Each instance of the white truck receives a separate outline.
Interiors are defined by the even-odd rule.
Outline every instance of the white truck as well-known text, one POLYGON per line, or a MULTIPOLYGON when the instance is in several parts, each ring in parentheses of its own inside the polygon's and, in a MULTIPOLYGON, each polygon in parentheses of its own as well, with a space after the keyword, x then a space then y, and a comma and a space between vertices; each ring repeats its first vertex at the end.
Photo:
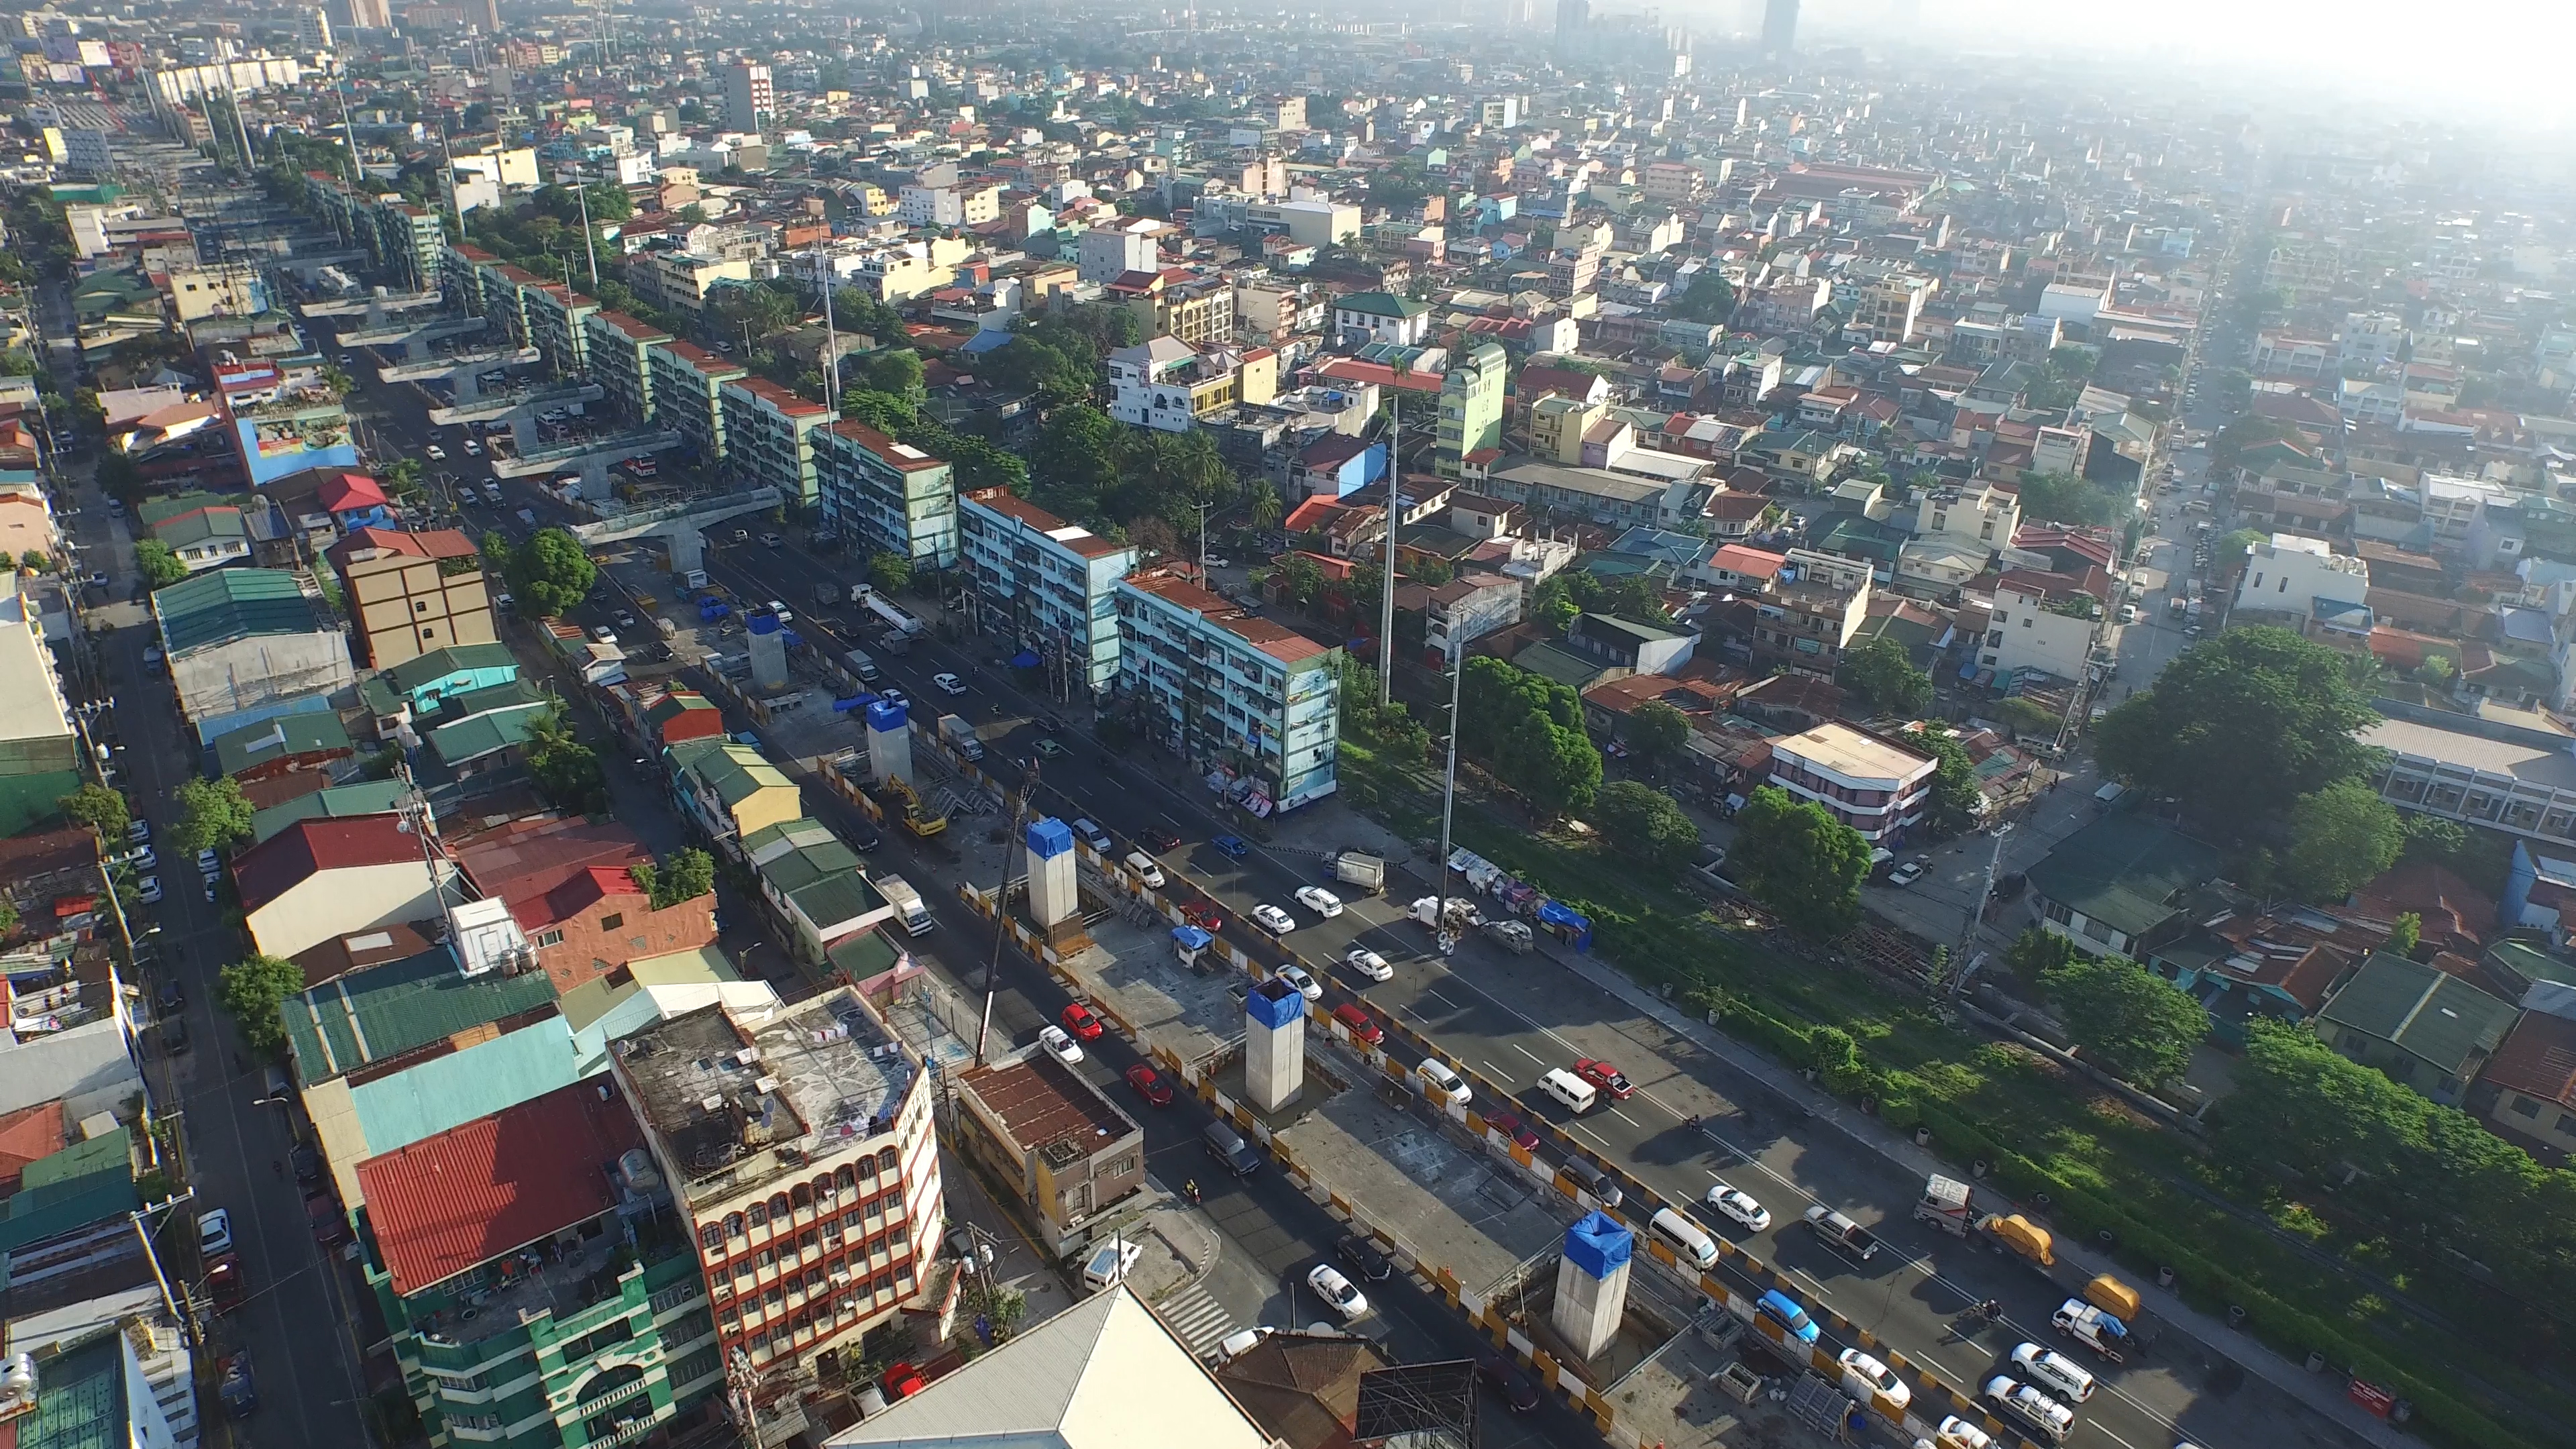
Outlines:
POLYGON ((874 683, 881 677, 879 668, 870 656, 862 650, 852 649, 845 653, 846 662, 855 677, 863 683, 874 683))
POLYGON ((868 584, 853 585, 853 600, 863 605, 905 639, 918 637, 927 631, 921 620, 893 604, 868 584))
POLYGON ((1438 930, 1444 929, 1451 935, 1461 935, 1483 923, 1482 913, 1470 899, 1456 896, 1449 897, 1446 904, 1446 922, 1442 918, 1442 903, 1438 897, 1427 896, 1413 901, 1406 914, 1410 919, 1438 930))
POLYGON ((1383 891, 1385 884, 1385 862, 1379 857, 1355 851, 1345 851, 1337 854, 1332 861, 1334 878, 1339 882, 1375 894, 1383 891))
POLYGON ((907 933, 916 937, 929 934, 935 927, 935 921, 928 911, 920 894, 899 876, 884 875, 871 878, 871 884, 895 909, 907 933))
POLYGON ((949 714, 938 717, 937 726, 940 737, 968 761, 980 761, 984 755, 984 749, 973 725, 959 715, 949 714))

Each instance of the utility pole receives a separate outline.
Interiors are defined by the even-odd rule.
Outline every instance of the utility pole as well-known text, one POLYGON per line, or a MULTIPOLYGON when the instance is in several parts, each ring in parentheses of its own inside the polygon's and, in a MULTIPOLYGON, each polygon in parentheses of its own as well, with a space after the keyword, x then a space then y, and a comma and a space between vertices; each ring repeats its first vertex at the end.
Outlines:
POLYGON ((587 183, 581 171, 577 167, 573 172, 574 187, 579 204, 584 234, 590 286, 595 297, 599 284, 595 248, 595 233, 591 223, 587 205, 587 183))
POLYGON ((760 1449, 762 1437, 757 1417, 756 1397, 759 1375, 752 1365, 745 1349, 738 1346, 731 1351, 726 1368, 728 1399, 745 1431, 745 1443, 755 1449, 760 1449))
MULTIPOLYGON (((1969 907, 1953 957, 1950 978, 1946 984, 1949 999, 1955 1002, 1974 963, 1970 949, 1981 929, 1987 903, 1992 900, 2004 842, 2014 828, 2013 822, 2006 821, 1997 823, 1991 830, 1994 842, 1978 898, 1969 907)), ((1937 981, 1932 984, 1937 993, 1945 984, 1937 981)))
MULTIPOLYGON (((989 1065, 987 1054, 994 1004, 998 994, 1003 945, 1007 937, 1007 893, 1010 874, 1011 845, 1006 839, 993 900, 994 945, 989 957, 985 986, 985 999, 975 1047, 975 1057, 978 1066, 989 1065)), ((1038 759, 1032 754, 1006 828, 1015 830, 1023 828, 1029 805, 1038 786, 1040 773, 1038 759)))
POLYGON ((1396 569, 1396 532, 1400 509, 1401 447, 1401 392, 1391 398, 1391 423, 1384 544, 1382 551, 1382 604, 1379 641, 1380 663, 1379 705, 1382 709, 1391 703, 1393 598, 1396 569))
POLYGON ((834 311, 834 276, 829 256, 818 241, 813 254, 818 285, 822 294, 826 337, 823 354, 823 369, 826 385, 826 406, 840 407, 841 390, 839 380, 838 357, 834 311))
POLYGON ((1452 683, 1441 817, 1439 857, 1435 865, 1439 881, 1434 929, 1442 941, 1448 941, 1446 908, 1449 897, 1450 869, 1460 714, 1463 674, 1463 643, 1453 632, 1450 639, 1450 668, 1452 683))

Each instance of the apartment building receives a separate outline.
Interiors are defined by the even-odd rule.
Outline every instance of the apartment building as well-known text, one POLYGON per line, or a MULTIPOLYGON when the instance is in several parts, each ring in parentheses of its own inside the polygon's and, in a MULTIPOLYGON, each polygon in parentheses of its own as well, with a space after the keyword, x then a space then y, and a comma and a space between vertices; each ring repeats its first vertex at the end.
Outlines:
POLYGON ((541 351, 544 365, 553 376, 578 379, 589 373, 587 320, 599 312, 601 304, 563 284, 537 282, 520 290, 526 319, 528 344, 541 351))
POLYGON ((2318 380, 2339 371, 2339 348, 2333 340, 2301 337, 2274 331, 2259 333, 2252 358, 2252 370, 2257 376, 2318 380))
POLYGON ((1119 684, 1147 730, 1221 782, 1227 796, 1262 816, 1322 799, 1337 787, 1339 649, 1317 643, 1178 576, 1156 573, 1127 579, 1118 586, 1119 684))
POLYGON ((1313 284, 1269 278, 1237 284, 1235 291, 1235 322, 1238 338, 1247 344, 1280 346, 1302 333, 1317 333, 1323 329, 1327 299, 1313 284))
POLYGON ((945 569, 955 565, 959 548, 958 500, 951 464, 854 420, 839 420, 812 434, 818 492, 825 522, 858 540, 869 551, 888 551, 926 568, 945 569))
POLYGON ((906 226, 960 228, 980 226, 1000 219, 1002 186, 987 183, 937 187, 907 186, 900 190, 897 216, 906 226))
POLYGON ((748 369, 687 342, 673 342, 652 348, 647 355, 647 372, 658 425, 677 432, 702 465, 713 466, 728 458, 727 424, 722 399, 725 387, 748 376, 748 369))
POLYGON ((1097 1237, 1092 1221, 1145 1186, 1145 1150, 1140 1127, 1088 1078, 1036 1049, 1025 1049, 1018 1055, 968 1069, 956 1078, 956 1144, 984 1166, 995 1180, 1009 1185, 1034 1221, 1049 1250, 1060 1259, 1070 1259, 1097 1237))
POLYGON ((1161 265, 1158 247, 1153 230, 1139 230, 1129 226, 1096 226, 1081 232, 1077 244, 1077 277, 1080 282, 1106 285, 1129 273, 1160 273, 1161 265))
POLYGON ((1333 300, 1329 340, 1334 347, 1352 349, 1378 343, 1402 347, 1421 346, 1430 333, 1430 305, 1386 292, 1353 293, 1333 300))
POLYGON ((768 129, 775 117, 775 91, 771 68, 765 64, 749 61, 736 61, 726 69, 725 120, 730 129, 757 134, 768 129))
MULTIPOLYGON (((929 1073, 858 993, 843 987, 760 1015, 737 1015, 721 1003, 672 1017, 613 1043, 609 1063, 695 1249, 713 1314, 717 1352, 728 1359, 738 1351, 770 1384, 792 1384, 826 1354, 850 1349, 918 1296, 944 1215, 929 1073)), ((789 1399, 762 1408, 764 1422, 781 1424, 802 1411, 789 1399)))
POLYGON ((1858 291, 1852 319, 1854 324, 1867 330, 1873 340, 1903 343, 1914 340, 1924 306, 1939 289, 1936 279, 1915 273, 1899 273, 1875 280, 1858 291))
POLYGON ((727 457, 751 485, 775 488, 791 507, 817 507, 820 501, 815 456, 815 436, 838 418, 835 411, 762 377, 742 377, 723 384, 718 397, 724 418, 727 457))
POLYGON ((1152 275, 1132 274, 1103 286, 1104 300, 1125 306, 1137 316, 1146 338, 1169 336, 1193 345, 1223 345, 1231 342, 1235 329, 1233 283, 1221 275, 1197 273, 1185 268, 1168 268, 1152 275))
POLYGON ((1110 416, 1129 425, 1176 432, 1187 431, 1201 419, 1239 404, 1268 404, 1277 394, 1278 354, 1264 347, 1240 351, 1213 342, 1195 346, 1172 336, 1156 336, 1141 344, 1112 350, 1104 361, 1113 393, 1110 416))
POLYGON ((1443 477, 1459 477, 1466 456, 1500 450, 1508 381, 1507 354, 1499 344, 1479 343, 1443 375, 1436 436, 1435 469, 1443 477))
POLYGON ((441 214, 415 205, 397 192, 357 191, 327 176, 310 176, 310 192, 319 211, 345 237, 368 253, 371 268, 390 287, 413 292, 438 287, 446 239, 441 214))
POLYGON ((1136 548, 1102 539, 996 487, 958 497, 959 553, 986 628, 1000 627, 1018 647, 1037 654, 1062 692, 1083 691, 1097 701, 1120 677, 1121 637, 1116 587, 1136 566, 1136 548))
POLYGON ((55 801, 80 785, 84 746, 74 726, 53 651, 45 641, 36 601, 23 592, 20 576, 13 574, 0 599, 0 699, 9 703, 0 717, 0 828, 14 834, 59 814, 55 801))
POLYGON ((329 549, 325 555, 339 577, 347 609, 356 626, 360 654, 372 669, 386 669, 456 645, 490 644, 498 641, 486 581, 474 542, 457 529, 414 532, 362 527, 329 549))
POLYGON ((2364 559, 2335 553, 2325 540, 2276 533, 2268 541, 2252 546, 2244 565, 2230 616, 2231 624, 2274 623, 2327 643, 2366 644, 2370 630, 2369 567, 2364 559))
POLYGON ((1907 829, 1919 822, 1938 768, 1937 761, 1840 722, 1828 722, 1797 735, 1773 740, 1770 783, 1801 799, 1816 803, 1877 846, 1895 847, 1907 829))
POLYGON ((1757 666, 1830 678, 1838 666, 1840 654, 1852 641, 1866 617, 1872 586, 1864 565, 1858 578, 1804 578, 1775 586, 1769 595, 1756 601, 1752 644, 1757 666))
POLYGON ((549 284, 515 265, 492 258, 476 264, 477 290, 489 323, 483 341, 488 345, 535 346, 526 298, 529 291, 549 284))
POLYGON ((1961 485, 1936 487, 1919 498, 1915 534, 1918 539, 1938 538, 1987 550, 1989 554, 2009 546, 2020 524, 2019 494, 1981 481, 1961 485))
POLYGON ((721 258, 680 251, 647 252, 629 263, 627 275, 635 291, 662 310, 695 319, 703 312, 709 291, 720 281, 749 282, 753 277, 752 261, 747 258, 721 258))
POLYGON ((652 352, 675 341, 667 331, 620 312, 596 309, 584 317, 585 351, 591 379, 601 385, 609 401, 625 420, 640 427, 655 422, 652 352))
POLYGON ((2049 590, 2033 583, 2017 583, 2010 574, 1996 587, 1987 636, 1978 656, 1980 666, 2003 675, 2030 669, 2062 681, 2082 681, 2097 623, 2095 618, 2053 611, 2049 590))

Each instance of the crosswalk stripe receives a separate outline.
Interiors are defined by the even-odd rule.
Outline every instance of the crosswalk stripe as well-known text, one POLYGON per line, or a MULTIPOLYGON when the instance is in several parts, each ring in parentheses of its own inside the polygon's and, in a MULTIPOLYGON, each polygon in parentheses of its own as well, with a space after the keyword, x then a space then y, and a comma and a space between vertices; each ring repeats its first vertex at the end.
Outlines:
POLYGON ((1200 1284, 1193 1284, 1161 1301, 1157 1307, 1174 1331, 1194 1353, 1202 1353, 1220 1342, 1234 1330, 1234 1324, 1230 1314, 1200 1284))

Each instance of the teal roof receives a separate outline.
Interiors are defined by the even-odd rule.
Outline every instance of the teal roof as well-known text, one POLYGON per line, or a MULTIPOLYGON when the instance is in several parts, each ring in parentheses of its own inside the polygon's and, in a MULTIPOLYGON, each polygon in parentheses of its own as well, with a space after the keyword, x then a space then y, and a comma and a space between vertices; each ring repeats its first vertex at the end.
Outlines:
POLYGON ((2175 914, 2175 898, 2217 876, 2221 863, 2218 851, 2142 816, 2115 813, 2098 819, 2062 839, 2048 856, 2027 871, 2033 892, 2129 936, 2142 936, 2175 914))
POLYGON ((543 971, 464 977, 443 946, 406 959, 354 971, 288 999, 281 1008, 300 1081, 308 1084, 333 1079, 366 1064, 380 1063, 465 1031, 552 1006, 554 989, 543 971))
POLYGON ((228 776, 279 758, 318 752, 353 749, 353 741, 334 712, 313 711, 278 716, 219 735, 211 742, 221 773, 228 776))
POLYGON ((354 1087, 349 1096, 369 1155, 381 1155, 565 1087, 578 1080, 577 1054, 568 1022, 556 1016, 457 1051, 439 1055, 354 1087))
POLYGON ((2487 994, 2460 978, 2400 956, 2382 952, 2372 954, 2317 1014, 2317 1019, 2390 1043, 2450 1076, 2459 1074, 2475 1054, 2493 1052, 2519 1015, 2519 1007, 2487 994))
POLYGON ((329 628, 318 601, 305 595, 295 575, 283 570, 232 568, 208 572, 161 589, 151 596, 166 650, 174 655, 259 635, 315 633, 329 628))
POLYGON ((174 550, 183 550, 213 541, 228 540, 248 540, 248 528, 241 510, 228 505, 208 507, 180 514, 152 527, 154 537, 174 550))
POLYGON ((28 1164, 18 1192, 7 1200, 6 1219, 0 1219, 0 1253, 11 1252, 141 1208, 141 1200, 133 1181, 131 1133, 121 1127, 28 1164))
POLYGON ((111 1325, 44 1361, 38 1373, 37 1401, 33 1412, 17 1422, 14 1440, 19 1449, 130 1449, 136 1441, 131 1424, 120 1332, 111 1325))
POLYGON ((325 788, 255 812, 252 821, 252 844, 263 842, 300 820, 320 818, 338 818, 395 812, 406 790, 399 780, 386 779, 325 788))
POLYGON ((745 854, 760 862, 757 868, 774 889, 794 902, 807 919, 822 927, 848 921, 885 907, 884 896, 863 877, 859 855, 825 825, 809 818, 762 829, 744 841, 745 854), (792 842, 792 848, 770 854, 779 844, 792 842))
POLYGON ((157 529, 163 523, 191 512, 210 507, 232 507, 238 512, 240 504, 239 496, 199 490, 144 501, 137 510, 137 516, 144 527, 157 529))
POLYGON ((402 694, 410 694, 425 686, 459 673, 506 669, 516 678, 516 659, 507 646, 495 642, 442 647, 384 670, 374 677, 402 694))

